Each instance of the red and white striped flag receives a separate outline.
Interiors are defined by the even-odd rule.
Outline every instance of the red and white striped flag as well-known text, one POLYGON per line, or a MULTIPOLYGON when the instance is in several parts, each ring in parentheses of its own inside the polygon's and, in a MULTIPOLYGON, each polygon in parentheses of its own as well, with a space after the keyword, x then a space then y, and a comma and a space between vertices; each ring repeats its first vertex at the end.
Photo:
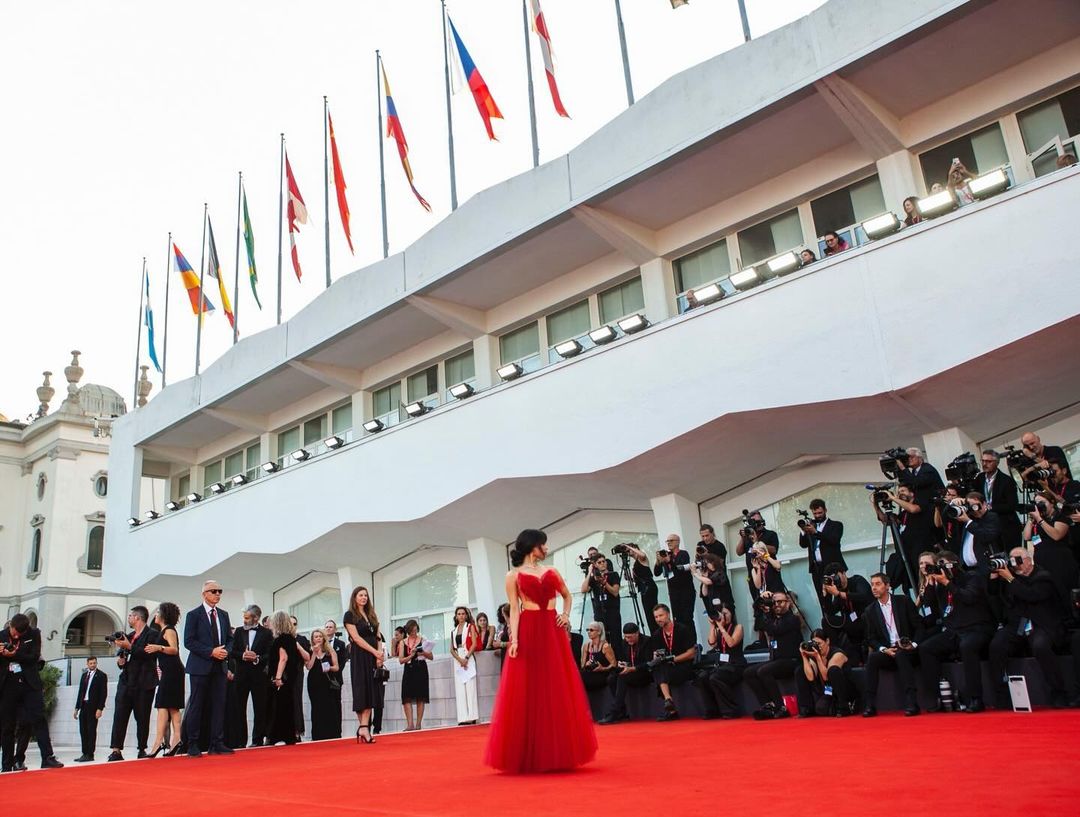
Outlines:
POLYGON ((562 103, 556 82, 554 71, 553 54, 550 36, 540 4, 540 0, 532 0, 533 19, 532 24, 539 38, 548 84, 555 109, 560 116, 570 118, 562 103))
POLYGON ((299 190, 286 152, 285 159, 288 193, 287 218, 289 229, 289 237, 291 249, 291 256, 294 269, 298 282, 302 277, 295 240, 295 235, 300 231, 296 223, 307 224, 308 216, 306 206, 299 190))

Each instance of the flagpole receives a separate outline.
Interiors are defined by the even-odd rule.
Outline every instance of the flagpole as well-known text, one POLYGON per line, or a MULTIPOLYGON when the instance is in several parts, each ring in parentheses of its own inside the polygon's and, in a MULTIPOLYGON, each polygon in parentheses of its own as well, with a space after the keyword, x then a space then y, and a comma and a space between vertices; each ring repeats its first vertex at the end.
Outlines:
POLYGON ((161 372, 162 386, 163 390, 166 385, 166 377, 169 315, 169 292, 171 276, 172 243, 170 230, 168 234, 167 261, 165 273, 166 279, 163 353, 161 372))
POLYGON ((738 4, 745 42, 751 42, 751 35, 745 2, 745 0, 738 0, 738 4))
POLYGON ((135 373, 134 380, 132 410, 137 406, 138 391, 139 368, 141 345, 142 328, 144 320, 144 298, 146 290, 147 278, 146 257, 143 257, 142 264, 142 271, 140 279, 139 319, 137 333, 137 337, 135 361, 135 373))
POLYGON ((617 21, 617 25, 623 63, 628 108, 634 104, 634 96, 631 77, 626 38, 625 29, 622 16, 620 0, 615 0, 615 6, 617 21))
POLYGON ((381 80, 381 62, 380 51, 376 48, 377 86, 378 130, 379 156, 380 160, 380 190, 382 226, 383 255, 384 259, 388 257, 388 235, 384 157, 382 111, 382 104, 381 100, 383 92, 381 80))
POLYGON ((233 334, 233 344, 237 344, 238 338, 239 305, 238 294, 239 268, 239 255, 241 224, 241 203, 242 181, 242 171, 238 171, 237 225, 234 270, 234 288, 233 311, 234 315, 233 334))
POLYGON ((528 0, 522 0, 522 8, 524 29, 526 68, 532 149, 533 168, 538 167, 539 161, 539 154, 536 111, 531 56, 530 29, 527 6, 528 0))
POLYGON ((280 326, 282 319, 282 244, 283 238, 282 234, 283 218, 283 195, 285 148, 285 140, 284 133, 280 133, 280 140, 279 196, 279 224, 277 268, 277 310, 276 323, 280 326))
POLYGON ((201 339, 203 319, 204 289, 206 233, 208 206, 204 201, 203 230, 200 261, 199 292, 197 311, 197 333, 196 342, 195 375, 198 376, 200 369, 201 339))
POLYGON ((329 197, 328 115, 328 99, 324 94, 324 110, 323 114, 324 124, 324 197, 325 219, 325 242, 326 264, 326 288, 330 287, 331 281, 330 238, 329 197))
POLYGON ((447 18, 445 6, 445 0, 441 0, 442 10, 443 41, 444 49, 444 64, 447 122, 449 158, 451 209, 456 210, 458 205, 456 181, 456 170, 453 134, 451 99, 451 85, 449 63, 449 45, 447 27, 447 18))

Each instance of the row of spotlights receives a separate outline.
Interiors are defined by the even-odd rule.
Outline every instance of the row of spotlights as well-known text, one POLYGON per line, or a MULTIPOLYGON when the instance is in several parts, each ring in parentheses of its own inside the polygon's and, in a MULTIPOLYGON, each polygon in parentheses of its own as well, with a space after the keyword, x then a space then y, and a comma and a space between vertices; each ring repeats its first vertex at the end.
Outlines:
MULTIPOLYGON (((645 316, 639 313, 616 321, 616 326, 627 336, 643 330, 649 326, 649 322, 645 316)), ((618 333, 615 328, 609 325, 605 325, 587 333, 590 339, 595 345, 603 345, 618 339, 618 333)), ((577 339, 571 339, 558 344, 554 348, 555 352, 565 359, 577 356, 585 349, 577 339)), ((520 367, 515 364, 511 364, 499 370, 499 374, 502 379, 507 380, 520 376, 520 367), (504 375, 505 370, 510 376, 504 375)))

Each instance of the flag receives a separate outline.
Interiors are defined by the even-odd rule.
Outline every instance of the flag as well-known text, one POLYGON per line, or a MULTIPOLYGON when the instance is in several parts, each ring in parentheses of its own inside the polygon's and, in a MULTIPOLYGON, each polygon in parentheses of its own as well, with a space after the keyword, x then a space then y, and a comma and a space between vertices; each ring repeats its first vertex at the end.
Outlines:
POLYGON ((208 248, 209 255, 207 273, 217 280, 224 311, 231 326, 235 327, 235 317, 227 293, 224 281, 221 274, 220 265, 211 223, 208 216, 207 221, 209 241, 208 248))
POLYGON ((299 231, 297 224, 308 224, 308 213, 294 177, 286 151, 285 158, 288 192, 287 221, 288 221, 292 263, 298 282, 302 277, 302 273, 298 258, 295 236, 299 231))
POLYGON ((554 73, 553 53, 550 36, 540 4, 540 0, 532 0, 533 16, 533 27, 540 39, 540 43, 548 85, 556 112, 563 117, 570 118, 561 101, 554 73))
POLYGON ((148 272, 144 273, 146 294, 145 297, 144 322, 147 329, 148 343, 148 351, 150 359, 158 373, 162 371, 160 363, 158 361, 155 348, 153 314, 150 301, 150 286, 148 272))
POLYGON ((254 298, 258 307, 261 311, 261 303, 258 296, 257 289, 257 275, 254 250, 254 238, 249 216, 245 189, 243 192, 243 232, 248 262, 249 278, 254 298))
POLYGON ((396 143, 401 163, 411 189, 418 201, 427 211, 431 212, 431 206, 421 195, 417 190, 414 184, 413 175, 408 158, 408 147, 400 120, 393 100, 384 64, 382 68, 387 116, 387 138, 393 137, 396 143))
POLYGON ((173 246, 174 258, 174 269, 180 273, 191 303, 193 314, 212 313, 215 309, 211 302, 203 294, 202 303, 202 309, 199 308, 200 285, 199 278, 174 242, 173 246))
POLYGON ((351 240, 350 225, 350 214, 346 198, 346 183, 344 178, 335 137, 332 119, 327 108, 328 129, 332 156, 333 182, 336 192, 338 207, 345 234, 351 253, 355 254, 351 240))
POLYGON ((447 19, 450 23, 450 28, 461 63, 462 69, 483 121, 490 140, 496 140, 492 127, 491 118, 497 118, 502 119, 503 117, 494 100, 487 85, 476 66, 448 15, 447 19))

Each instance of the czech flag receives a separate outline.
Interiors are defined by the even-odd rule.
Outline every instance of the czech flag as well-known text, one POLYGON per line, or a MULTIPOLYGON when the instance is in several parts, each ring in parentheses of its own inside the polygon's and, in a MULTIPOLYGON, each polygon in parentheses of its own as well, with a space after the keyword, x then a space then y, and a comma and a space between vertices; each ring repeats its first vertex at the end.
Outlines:
POLYGON ((400 120, 393 99, 384 65, 380 62, 384 87, 387 116, 387 138, 391 137, 395 140, 403 169, 410 187, 418 201, 427 211, 431 212, 431 206, 421 195, 415 187, 410 163, 408 159, 408 147, 400 120))
POLYGON ((174 258, 174 269, 181 274, 182 280, 189 297, 192 306, 193 314, 208 313, 214 312, 214 306, 203 294, 201 310, 199 306, 200 284, 199 276, 195 274, 191 266, 174 242, 173 246, 174 258))
POLYGON ((491 118, 497 118, 502 119, 503 117, 485 81, 477 68, 451 20, 447 14, 451 32, 465 77, 485 126, 489 139, 496 140, 492 127, 491 118))

